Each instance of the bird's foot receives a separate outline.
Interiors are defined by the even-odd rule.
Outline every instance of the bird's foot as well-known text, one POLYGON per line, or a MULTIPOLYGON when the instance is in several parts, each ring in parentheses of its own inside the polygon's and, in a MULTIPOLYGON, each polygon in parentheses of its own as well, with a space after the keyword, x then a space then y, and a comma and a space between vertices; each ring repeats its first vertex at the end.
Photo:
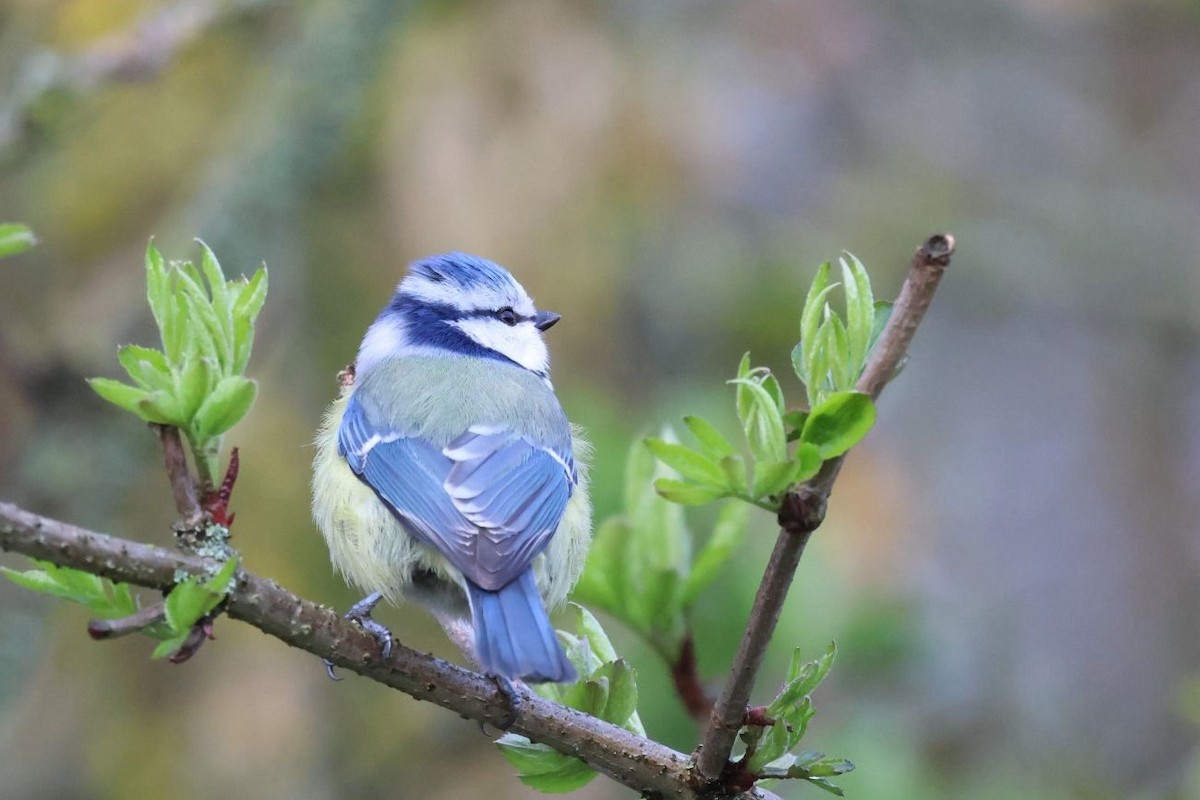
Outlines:
MULTIPOLYGON (((393 638, 389 629, 372 618, 371 613, 381 600, 383 595, 378 591, 372 593, 353 605, 342 618, 356 623, 379 642, 381 647, 381 659, 386 660, 390 657, 393 647, 393 638)), ((328 676, 335 681, 342 680, 335 673, 335 666, 331 660, 323 659, 328 676)))
POLYGON ((508 714, 504 720, 495 726, 499 729, 506 732, 516 721, 521 703, 520 696, 513 681, 502 675, 491 673, 484 674, 495 684, 499 692, 504 698, 508 707, 508 714))

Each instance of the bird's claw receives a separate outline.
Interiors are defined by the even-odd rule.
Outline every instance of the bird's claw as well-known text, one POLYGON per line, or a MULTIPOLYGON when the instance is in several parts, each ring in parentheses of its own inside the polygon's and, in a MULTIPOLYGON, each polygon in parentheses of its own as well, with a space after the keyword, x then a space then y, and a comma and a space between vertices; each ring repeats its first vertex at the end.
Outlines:
MULTIPOLYGON (((382 660, 390 659, 393 649, 393 638, 389 629, 385 626, 372 618, 371 614, 376 605, 382 600, 382 593, 377 591, 372 593, 356 603, 343 615, 344 619, 357 623, 363 630, 371 635, 380 643, 382 660)), ((338 681, 342 679, 336 675, 334 663, 328 659, 323 659, 327 674, 331 680, 338 681)))
POLYGON ((508 716, 495 726, 503 731, 509 730, 516 721, 521 702, 515 685, 510 679, 502 675, 487 672, 486 676, 496 685, 497 689, 507 702, 508 708, 508 716))

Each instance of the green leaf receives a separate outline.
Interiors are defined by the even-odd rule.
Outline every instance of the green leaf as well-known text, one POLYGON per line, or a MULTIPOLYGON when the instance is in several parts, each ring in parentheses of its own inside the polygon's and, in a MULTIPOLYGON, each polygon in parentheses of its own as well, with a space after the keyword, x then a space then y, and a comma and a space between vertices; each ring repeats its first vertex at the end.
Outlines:
POLYGON ((625 466, 625 477, 623 498, 625 509, 632 513, 645 501, 647 495, 651 493, 650 487, 656 472, 657 460, 641 441, 635 440, 628 451, 625 466))
POLYGON ((848 334, 840 316, 833 313, 822 327, 823 339, 822 345, 828 358, 833 385, 836 391, 851 389, 861 365, 852 364, 849 352, 848 334))
POLYGON ((792 478, 793 482, 800 482, 810 479, 818 473, 822 465, 823 460, 818 447, 808 442, 801 442, 795 452, 793 459, 799 466, 792 478))
POLYGON ((232 577, 238 566, 238 560, 234 558, 226 560, 219 571, 203 583, 196 577, 191 577, 177 584, 167 596, 165 603, 165 617, 167 623, 176 634, 185 634, 201 619, 215 608, 232 588, 232 577))
POLYGON ((735 452, 732 444, 708 421, 700 417, 694 416, 684 416, 685 424, 701 445, 708 456, 714 459, 719 459, 726 456, 732 456, 735 452))
POLYGON ((744 494, 748 491, 747 472, 743 459, 739 456, 726 456, 720 460, 719 465, 727 478, 727 484, 733 493, 744 494))
MULTIPOLYGON (((151 240, 147 248, 145 259, 147 290, 147 299, 164 343, 166 339, 166 332, 174 311, 170 282, 162 256, 151 240)), ((172 355, 167 350, 167 358, 172 355)))
POLYGON ((183 415, 173 392, 163 391, 156 391, 148 394, 138 404, 136 413, 146 421, 151 422, 182 427, 187 424, 187 420, 183 415))
POLYGON ((742 503, 730 502, 723 505, 720 510, 711 535, 697 555, 685 582, 681 598, 684 607, 690 607, 701 591, 709 585, 744 541, 746 521, 750 506, 742 503))
POLYGON ((181 367, 173 375, 175 401, 181 411, 181 427, 191 422, 214 387, 220 370, 214 357, 191 354, 184 361, 181 367))
POLYGON ((768 372, 761 382, 762 386, 774 401, 778 412, 782 416, 786 411, 786 404, 782 389, 775 375, 768 372))
POLYGON ((645 440, 646 446, 658 460, 678 473, 684 478, 725 491, 728 487, 725 474, 718 464, 707 456, 692 450, 683 445, 671 443, 655 437, 650 437, 645 440))
POLYGON ((682 597, 683 578, 680 572, 673 569, 662 569, 651 575, 652 580, 646 586, 643 600, 650 626, 648 632, 653 640, 674 650, 682 633, 684 627, 682 597))
POLYGON ((132 379, 142 388, 150 391, 168 389, 171 385, 171 372, 164 355, 160 351, 135 345, 124 345, 118 349, 118 360, 132 379))
POLYGON ((787 430, 787 438, 788 442, 799 440, 805 421, 807 420, 808 412, 799 410, 792 410, 787 412, 782 416, 787 430))
POLYGON ((255 321, 266 299, 268 288, 268 273, 264 265, 242 287, 238 296, 234 301, 232 310, 234 329, 234 351, 235 355, 232 370, 234 374, 241 374, 247 366, 252 350, 255 321))
POLYGON ((774 399, 764 387, 753 379, 740 378, 730 382, 738 385, 739 403, 739 413, 750 449, 757 459, 781 461, 786 460, 786 436, 781 415, 774 399), (743 412, 743 404, 740 400, 744 392, 749 399, 743 412))
MULTIPOLYGON (((631 465, 639 458, 651 469, 643 483, 633 489, 632 503, 627 505, 627 515, 631 530, 624 561, 632 594, 639 594, 647 575, 658 569, 672 569, 682 573, 690 562, 690 540, 681 508, 657 495, 652 479, 667 476, 667 468, 655 459, 648 448, 635 441, 630 460, 631 465)), ((671 439, 672 433, 668 427, 664 432, 663 439, 671 439)))
POLYGON ((843 789, 824 778, 820 777, 809 777, 804 780, 838 797, 843 797, 844 793, 843 789))
POLYGON ((190 630, 180 635, 165 639, 158 644, 152 652, 151 659, 158 660, 171 656, 184 645, 190 634, 190 630))
POLYGON ((729 490, 717 487, 683 482, 667 478, 658 478, 653 484, 655 491, 663 498, 673 503, 685 506, 693 506, 706 504, 729 494, 729 490))
POLYGON ((576 603, 570 603, 569 607, 576 617, 576 628, 588 642, 592 652, 601 662, 609 662, 617 660, 618 656, 606 633, 597 619, 584 607, 576 603))
POLYGON ((814 355, 818 343, 817 336, 819 327, 823 321, 828 297, 836 285, 829 285, 830 263, 826 262, 819 267, 807 294, 801 317, 801 363, 796 375, 808 386, 811 376, 818 380, 821 376, 813 373, 814 355))
POLYGON ((218 436, 226 432, 245 416, 256 398, 257 386, 254 381, 238 375, 224 377, 213 389, 196 412, 192 421, 192 428, 200 437, 209 438, 218 436))
POLYGON ((579 759, 559 753, 543 744, 530 742, 524 737, 514 734, 506 734, 497 741, 504 756, 519 772, 520 781, 545 793, 563 793, 577 790, 591 781, 597 773, 579 759))
POLYGON ((754 467, 754 487, 752 496, 757 499, 778 495, 797 481, 805 466, 799 459, 789 461, 758 461, 754 467))
POLYGON ((832 393, 811 411, 802 433, 801 441, 815 445, 818 449, 822 459, 827 460, 843 454, 863 438, 875 423, 875 406, 869 396, 854 391, 832 393))
POLYGON ((869 348, 874 320, 874 299, 869 277, 863 264, 852 253, 846 252, 840 260, 846 304, 846 330, 849 344, 848 351, 849 360, 853 368, 853 380, 857 378, 863 367, 869 348))
POLYGON ((636 674, 632 667, 622 658, 605 663, 597 672, 608 678, 608 694, 607 701, 599 717, 616 725, 624 727, 632 715, 636 712, 638 693, 636 682, 636 674))
POLYGON ((18 254, 24 252, 37 244, 37 238, 26 225, 18 223, 1 223, 0 228, 0 258, 18 254))
POLYGON ((168 275, 171 289, 167 299, 169 310, 166 316, 166 325, 161 330, 164 352, 172 365, 179 365, 191 347, 192 338, 189 332, 193 326, 188 324, 190 309, 184 294, 175 292, 177 270, 172 270, 168 275))
POLYGON ((627 595, 628 576, 624 563, 626 544, 631 534, 630 527, 624 519, 614 516, 604 520, 597 529, 587 556, 586 566, 572 593, 575 598, 625 619, 625 599, 627 595))
POLYGON ((92 378, 87 381, 90 386, 100 397, 117 406, 139 416, 148 421, 158 421, 147 416, 140 405, 150 394, 143 389, 129 385, 116 380, 105 378, 92 378))
POLYGON ((787 715, 789 709, 797 705, 817 687, 829 673, 836 658, 836 644, 831 642, 823 655, 815 661, 804 663, 801 658, 799 648, 795 650, 792 657, 788 680, 777 696, 768 707, 768 715, 775 716, 787 715))
POLYGON ((177 269, 177 285, 186 298, 190 313, 186 316, 191 346, 188 351, 213 359, 224 368, 233 361, 232 343, 225 338, 221 322, 211 300, 201 284, 201 278, 195 267, 189 262, 182 262, 177 269))
POLYGON ((220 324, 221 336, 228 344, 231 350, 235 339, 232 306, 237 297, 238 288, 227 282, 215 254, 204 241, 196 239, 202 250, 201 261, 201 269, 208 285, 212 301, 212 308, 220 324))
POLYGON ((21 572, 1 567, 0 572, 12 582, 29 590, 52 595, 87 606, 100 615, 110 618, 126 616, 136 611, 136 604, 128 585, 114 584, 110 581, 80 570, 58 566, 48 562, 33 560, 41 569, 21 572))

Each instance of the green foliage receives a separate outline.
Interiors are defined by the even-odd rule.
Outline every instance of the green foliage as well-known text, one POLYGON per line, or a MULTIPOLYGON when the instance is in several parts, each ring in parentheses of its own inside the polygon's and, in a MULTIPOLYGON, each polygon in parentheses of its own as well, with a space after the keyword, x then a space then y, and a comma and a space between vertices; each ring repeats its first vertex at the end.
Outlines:
POLYGON ((849 252, 839 259, 846 313, 844 319, 830 306, 829 300, 833 291, 839 284, 829 284, 832 266, 827 262, 821 265, 810 287, 801 316, 801 340, 792 351, 792 361, 796 374, 805 385, 810 409, 818 407, 830 394, 852 390, 891 312, 891 303, 875 301, 868 274, 862 263, 849 252))
MULTIPOLYGON (((613 615, 642 636, 669 662, 675 660, 696 597, 712 583, 744 538, 747 506, 731 503, 722 506, 708 540, 698 550, 679 506, 660 497, 666 467, 655 463, 651 450, 635 441, 627 460, 624 512, 605 520, 597 529, 584 572, 574 591, 574 598, 613 615), (652 485, 660 487, 657 495, 652 485)), ((678 461, 686 470, 693 457, 703 457, 671 441, 673 434, 669 430, 651 446, 671 460, 681 449, 691 454, 678 461)), ((731 450, 713 429, 709 441, 719 451, 731 450)), ((684 491, 703 491, 710 487, 675 481, 684 491)), ((708 479, 715 478, 710 469, 702 474, 708 479)))
MULTIPOLYGON (((138 612, 138 604, 128 584, 117 583, 80 570, 57 566, 49 562, 33 560, 40 569, 21 571, 0 567, 0 573, 14 583, 29 590, 60 597, 85 606, 98 616, 107 619, 120 619, 138 612)), ((184 644, 195 625, 215 608, 231 590, 233 576, 238 566, 237 559, 230 558, 216 574, 206 580, 191 576, 177 583, 164 602, 165 618, 163 622, 145 627, 142 632, 153 638, 164 640, 153 651, 153 658, 162 658, 174 653, 184 644)))
POLYGON ((746 770, 762 779, 802 779, 840 796, 843 791, 828 779, 854 769, 854 765, 846 759, 826 757, 820 753, 809 751, 797 755, 790 752, 800 743, 815 712, 810 694, 828 674, 836 657, 836 647, 832 642, 825 653, 815 661, 803 663, 798 649, 794 652, 785 683, 775 698, 763 711, 771 725, 749 725, 742 728, 740 737, 746 747, 743 762, 746 770))
POLYGON ((192 576, 176 584, 168 595, 165 602, 165 625, 159 630, 150 631, 151 635, 163 639, 153 652, 152 657, 158 659, 170 656, 179 650, 191 635, 193 627, 217 607, 233 588, 234 575, 239 565, 238 558, 229 558, 218 572, 207 580, 192 576))
MULTIPOLYGON (((534 691, 546 698, 612 723, 639 735, 646 735, 636 710, 638 694, 635 669, 618 656, 599 622, 583 607, 571 603, 571 610, 575 617, 577 634, 558 631, 568 657, 581 677, 573 684, 541 684, 533 687, 534 691)), ((529 786, 548 793, 561 793, 575 790, 589 783, 597 773, 582 761, 516 734, 509 733, 496 740, 504 756, 518 771, 520 779, 529 786)))
POLYGON ((801 317, 801 340, 792 351, 793 366, 807 389, 809 411, 789 410, 780 383, 767 367, 753 367, 748 353, 743 357, 731 382, 736 388, 736 410, 744 435, 749 458, 739 455, 732 444, 708 421, 697 417, 685 417, 686 426, 698 442, 698 449, 652 437, 645 442, 655 457, 679 475, 659 477, 654 486, 663 498, 681 505, 700 505, 730 496, 777 513, 783 495, 791 486, 815 476, 824 461, 841 455, 862 439, 874 424, 876 410, 870 397, 852 390, 889 316, 891 304, 875 302, 866 269, 852 254, 840 259, 846 303, 845 320, 827 303, 837 284, 829 284, 830 263, 823 264, 812 281, 801 317))
POLYGON ((746 440, 749 458, 735 454, 732 446, 708 421, 692 416, 684 420, 698 443, 697 449, 651 436, 645 446, 661 463, 674 471, 678 477, 661 476, 653 483, 658 494, 677 505, 701 505, 723 497, 736 498, 776 513, 782 496, 793 485, 816 475, 824 460, 840 456, 867 434, 875 420, 875 406, 867 395, 851 391, 828 393, 810 412, 788 411, 779 381, 764 367, 752 367, 747 353, 739 364, 737 377, 729 382, 736 386, 736 407, 746 440))
POLYGON ((27 226, 17 223, 0 223, 0 258, 22 253, 37 244, 36 236, 27 226))
POLYGON ((119 584, 83 571, 57 566, 49 562, 34 560, 39 569, 20 572, 0 566, 0 573, 17 585, 32 591, 53 595, 84 605, 97 615, 107 619, 115 619, 131 615, 137 611, 137 605, 129 585, 119 584))
POLYGON ((199 269, 191 261, 166 262, 152 242, 146 252, 147 298, 161 336, 162 350, 127 344, 118 350, 118 359, 133 385, 106 378, 92 378, 89 385, 103 398, 149 422, 178 427, 188 436, 201 478, 210 485, 217 470, 221 436, 246 415, 256 396, 257 384, 243 375, 251 353, 255 321, 267 294, 267 272, 263 266, 252 277, 227 281, 213 252, 203 244, 199 269))

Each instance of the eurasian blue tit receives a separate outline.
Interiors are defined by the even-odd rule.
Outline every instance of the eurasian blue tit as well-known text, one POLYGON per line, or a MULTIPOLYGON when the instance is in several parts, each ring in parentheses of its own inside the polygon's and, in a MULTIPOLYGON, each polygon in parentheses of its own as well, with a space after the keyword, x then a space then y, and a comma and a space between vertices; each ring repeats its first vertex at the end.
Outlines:
POLYGON ((546 612, 562 604, 582 571, 592 531, 587 474, 588 446, 562 410, 550 380, 548 352, 541 334, 560 320, 559 314, 537 309, 523 287, 501 266, 479 257, 455 252, 416 261, 365 335, 355 361, 353 375, 326 414, 316 440, 312 514, 329 547, 332 564, 351 583, 372 594, 364 600, 366 616, 380 597, 396 604, 403 596, 427 607, 442 620, 472 620, 475 661, 490 674, 532 682, 571 681, 576 678, 546 612))

